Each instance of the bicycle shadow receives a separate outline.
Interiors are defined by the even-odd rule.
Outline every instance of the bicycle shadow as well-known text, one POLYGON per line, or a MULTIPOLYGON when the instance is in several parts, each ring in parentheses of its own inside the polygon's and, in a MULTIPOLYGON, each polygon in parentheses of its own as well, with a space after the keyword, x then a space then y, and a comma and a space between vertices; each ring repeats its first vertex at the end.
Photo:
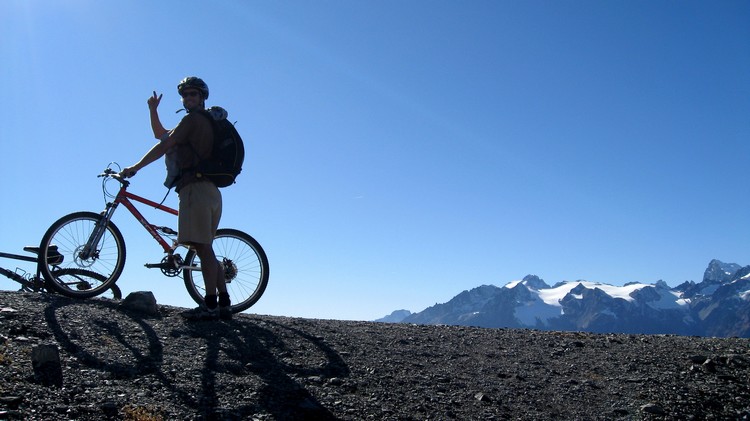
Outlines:
POLYGON ((338 419, 297 379, 310 377, 329 378, 347 378, 351 373, 342 358, 320 338, 294 327, 270 321, 238 317, 232 322, 204 322, 170 325, 171 332, 154 329, 155 324, 165 324, 164 318, 150 318, 117 309, 117 303, 88 301, 50 303, 44 310, 45 318, 61 348, 83 366, 105 372, 109 378, 126 380, 149 376, 172 397, 172 405, 187 408, 207 419, 243 419, 256 413, 268 413, 275 419, 310 419, 331 420, 338 419), (179 358, 202 358, 199 373, 179 370, 179 358), (180 348, 180 341, 190 341, 192 349, 201 349, 200 355, 186 355, 180 348), (159 336, 170 338, 162 342, 159 336))
POLYGON ((117 309, 117 304, 113 302, 91 300, 84 302, 75 300, 65 301, 55 300, 47 305, 44 311, 45 319, 60 347, 74 357, 77 362, 90 368, 94 368, 107 372, 115 379, 133 378, 138 375, 149 374, 158 371, 163 359, 163 347, 154 329, 141 317, 134 317, 117 309), (130 355, 109 353, 114 344, 129 351, 130 355), (126 315, 127 323, 122 323, 122 315, 126 315), (111 313, 117 317, 107 318, 106 313, 111 313), (143 332, 136 336, 133 331, 143 332), (92 317, 88 317, 93 308, 92 317))

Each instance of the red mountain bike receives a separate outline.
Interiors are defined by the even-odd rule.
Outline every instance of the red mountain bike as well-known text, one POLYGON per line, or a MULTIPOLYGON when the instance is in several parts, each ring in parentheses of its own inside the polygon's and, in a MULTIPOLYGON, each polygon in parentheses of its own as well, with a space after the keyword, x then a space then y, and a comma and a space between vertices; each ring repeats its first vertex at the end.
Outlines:
MULTIPOLYGON (((101 213, 87 212, 77 212, 64 216, 51 225, 43 237, 39 249, 39 270, 49 285, 58 292, 69 297, 86 298, 96 296, 111 288, 120 276, 124 267, 126 254, 124 239, 120 231, 111 220, 119 204, 124 205, 161 247, 166 255, 159 263, 145 264, 149 268, 159 268, 167 277, 175 277, 182 274, 188 293, 198 303, 202 303, 205 293, 199 258, 194 250, 176 243, 177 232, 168 227, 151 225, 132 202, 138 202, 176 216, 178 211, 127 191, 131 182, 119 176, 118 172, 109 167, 100 174, 105 198, 113 198, 101 213), (61 269, 73 269, 96 273, 102 276, 86 278, 86 282, 79 282, 74 278, 57 276, 61 269), (113 180, 120 184, 117 195, 107 192, 106 183, 113 180), (178 250, 185 250, 184 259, 178 250)), ((239 312, 247 309, 257 302, 265 290, 269 276, 269 266, 266 254, 257 241, 249 235, 236 229, 218 229, 213 244, 215 253, 224 270, 228 291, 233 300, 232 311, 239 312)))

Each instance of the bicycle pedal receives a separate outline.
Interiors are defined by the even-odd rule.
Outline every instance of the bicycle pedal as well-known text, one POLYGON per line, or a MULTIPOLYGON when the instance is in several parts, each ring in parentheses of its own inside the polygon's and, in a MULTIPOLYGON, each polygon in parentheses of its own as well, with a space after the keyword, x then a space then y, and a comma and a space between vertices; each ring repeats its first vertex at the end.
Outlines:
POLYGON ((162 263, 157 263, 147 264, 143 265, 147 268, 168 269, 173 269, 174 265, 170 263, 164 262, 160 262, 162 263))

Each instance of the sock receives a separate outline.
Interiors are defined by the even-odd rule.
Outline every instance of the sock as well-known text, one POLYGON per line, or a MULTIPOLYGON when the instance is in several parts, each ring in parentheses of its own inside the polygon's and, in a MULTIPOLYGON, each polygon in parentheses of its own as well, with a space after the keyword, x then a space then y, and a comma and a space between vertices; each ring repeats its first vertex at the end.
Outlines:
POLYGON ((215 309, 217 306, 217 296, 215 295, 207 295, 205 298, 205 303, 207 308, 210 309, 215 309))
POLYGON ((231 305, 231 303, 229 295, 227 292, 221 292, 223 293, 219 293, 218 300, 218 304, 223 307, 226 307, 231 305))

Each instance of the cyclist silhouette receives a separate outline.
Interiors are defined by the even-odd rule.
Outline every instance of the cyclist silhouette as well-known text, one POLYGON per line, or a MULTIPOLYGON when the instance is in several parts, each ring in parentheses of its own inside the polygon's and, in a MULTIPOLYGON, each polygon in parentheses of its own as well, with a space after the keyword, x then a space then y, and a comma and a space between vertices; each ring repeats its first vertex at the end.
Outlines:
POLYGON ((178 85, 178 92, 182 98, 182 104, 187 113, 175 128, 169 130, 165 129, 160 120, 157 110, 163 95, 154 93, 148 100, 151 124, 154 136, 161 141, 156 144, 135 164, 122 170, 121 175, 125 177, 132 177, 141 169, 165 155, 169 170, 167 187, 175 186, 179 196, 178 235, 177 242, 194 248, 201 262, 201 266, 206 292, 204 303, 195 309, 182 314, 187 318, 193 320, 231 319, 232 315, 230 298, 227 289, 223 270, 213 250, 213 242, 222 212, 222 196, 216 185, 208 179, 196 176, 195 169, 200 161, 210 157, 214 139, 212 122, 197 111, 205 110, 205 103, 209 95, 208 85, 201 79, 193 76, 183 79, 178 85))

